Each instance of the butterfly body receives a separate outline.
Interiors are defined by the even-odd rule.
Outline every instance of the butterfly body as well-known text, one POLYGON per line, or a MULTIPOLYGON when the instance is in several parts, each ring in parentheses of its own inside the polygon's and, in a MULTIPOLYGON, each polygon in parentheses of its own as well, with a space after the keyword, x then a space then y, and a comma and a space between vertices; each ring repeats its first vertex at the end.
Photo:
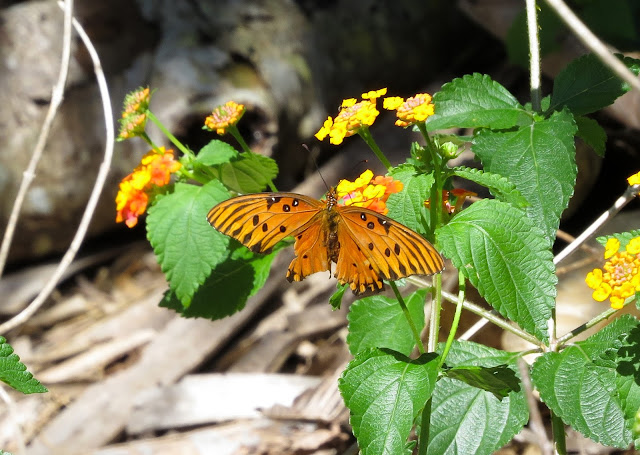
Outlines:
POLYGON ((393 280, 415 274, 429 275, 443 270, 443 259, 431 244, 418 234, 394 220, 368 209, 354 206, 338 206, 335 190, 330 190, 325 201, 294 193, 260 193, 241 196, 224 201, 212 208, 207 217, 210 224, 220 232, 236 239, 256 253, 267 253, 282 239, 290 236, 295 238, 294 250, 296 256, 288 267, 287 275, 288 281, 300 281, 310 274, 323 271, 330 271, 332 262, 336 264, 335 275, 340 283, 348 283, 355 294, 383 289, 383 279, 393 280))

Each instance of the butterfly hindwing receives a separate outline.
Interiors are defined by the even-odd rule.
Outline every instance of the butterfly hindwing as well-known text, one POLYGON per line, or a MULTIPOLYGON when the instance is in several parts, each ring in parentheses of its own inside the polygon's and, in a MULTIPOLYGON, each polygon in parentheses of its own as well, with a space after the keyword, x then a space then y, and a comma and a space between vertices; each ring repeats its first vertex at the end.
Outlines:
POLYGON ((331 266, 328 254, 327 243, 327 237, 329 234, 326 227, 326 218, 327 214, 326 210, 322 210, 296 235, 296 239, 294 247, 295 256, 290 265, 287 272, 287 279, 290 281, 300 281, 307 276, 317 272, 330 270, 331 266))
POLYGON ((373 272, 378 274, 379 280, 383 278, 392 280, 416 274, 428 275, 436 273, 443 269, 443 260, 441 256, 429 242, 417 233, 397 222, 376 212, 358 207, 336 207, 343 221, 339 226, 339 237, 341 241, 340 255, 336 271, 336 277, 343 282, 354 282, 358 288, 361 283, 368 287, 373 272), (352 248, 345 251, 345 238, 350 238, 366 259, 368 271, 364 271, 359 267, 359 278, 355 280, 347 279, 353 274, 351 262, 347 261, 356 254, 350 254, 352 248))
POLYGON ((320 201, 295 193, 256 193, 232 198, 222 202, 212 208, 207 215, 208 222, 220 232, 234 238, 255 252, 260 253, 268 252, 274 245, 284 238, 295 234, 317 214, 324 209, 324 204, 320 201))

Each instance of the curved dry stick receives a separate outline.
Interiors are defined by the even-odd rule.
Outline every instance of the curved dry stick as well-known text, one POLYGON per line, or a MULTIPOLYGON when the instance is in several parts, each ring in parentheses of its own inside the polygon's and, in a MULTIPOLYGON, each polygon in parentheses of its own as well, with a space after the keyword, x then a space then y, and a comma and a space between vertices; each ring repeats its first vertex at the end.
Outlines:
MULTIPOLYGON (((113 115, 106 80, 97 53, 90 40, 79 23, 73 18, 72 23, 76 31, 82 40, 92 60, 96 77, 100 91, 105 119, 106 141, 103 160, 100 166, 96 181, 79 225, 71 244, 54 273, 38 295, 24 310, 0 326, 0 333, 5 333, 23 323, 40 308, 57 284, 66 269, 73 260, 83 240, 92 217, 110 168, 114 144, 114 136, 113 115)), ((61 3, 61 7, 66 6, 61 3)))
POLYGON ((51 102, 30 161, 28 166, 24 173, 9 219, 0 250, 0 278, 4 270, 20 212, 22 207, 28 190, 35 176, 35 172, 37 165, 40 160, 54 119, 58 109, 63 99, 64 89, 67 78, 70 58, 71 40, 71 25, 73 1, 71 0, 64 7, 63 41, 61 62, 61 66, 57 82, 53 88, 51 102))

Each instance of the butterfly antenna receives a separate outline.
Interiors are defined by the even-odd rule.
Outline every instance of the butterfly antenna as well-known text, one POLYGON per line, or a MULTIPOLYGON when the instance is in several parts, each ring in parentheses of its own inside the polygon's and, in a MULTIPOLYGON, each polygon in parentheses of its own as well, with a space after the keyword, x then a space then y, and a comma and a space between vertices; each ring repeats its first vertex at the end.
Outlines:
POLYGON ((316 168, 318 173, 324 184, 327 189, 327 192, 330 192, 330 188, 322 175, 322 174, 318 165, 311 151, 307 145, 303 143, 302 145, 307 151, 313 163, 316 168))

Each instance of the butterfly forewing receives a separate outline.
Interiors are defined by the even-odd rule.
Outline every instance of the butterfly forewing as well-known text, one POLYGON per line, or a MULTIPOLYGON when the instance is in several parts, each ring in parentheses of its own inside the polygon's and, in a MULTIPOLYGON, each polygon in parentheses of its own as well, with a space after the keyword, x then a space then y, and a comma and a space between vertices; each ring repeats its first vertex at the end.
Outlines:
POLYGON ((288 236, 294 235, 304 226, 311 221, 316 214, 325 207, 322 202, 297 193, 258 193, 232 198, 222 202, 212 208, 207 215, 208 222, 220 232, 234 238, 255 252, 262 253, 269 251, 276 243, 288 236))
MULTIPOLYGON (((444 266, 442 257, 428 241, 418 234, 401 224, 387 217, 367 209, 351 206, 349 207, 336 207, 343 221, 340 225, 339 238, 351 238, 359 250, 363 252, 369 268, 383 278, 392 280, 416 274, 430 275, 441 271, 444 266)), ((349 271, 354 266, 348 262, 345 254, 343 261, 339 259, 335 274, 339 280, 345 280, 354 273, 349 271)), ((368 279, 371 272, 366 273, 361 272, 362 278, 356 283, 357 287, 361 282, 368 286, 368 279)), ((341 257, 344 253, 344 248, 341 244, 341 257)))

